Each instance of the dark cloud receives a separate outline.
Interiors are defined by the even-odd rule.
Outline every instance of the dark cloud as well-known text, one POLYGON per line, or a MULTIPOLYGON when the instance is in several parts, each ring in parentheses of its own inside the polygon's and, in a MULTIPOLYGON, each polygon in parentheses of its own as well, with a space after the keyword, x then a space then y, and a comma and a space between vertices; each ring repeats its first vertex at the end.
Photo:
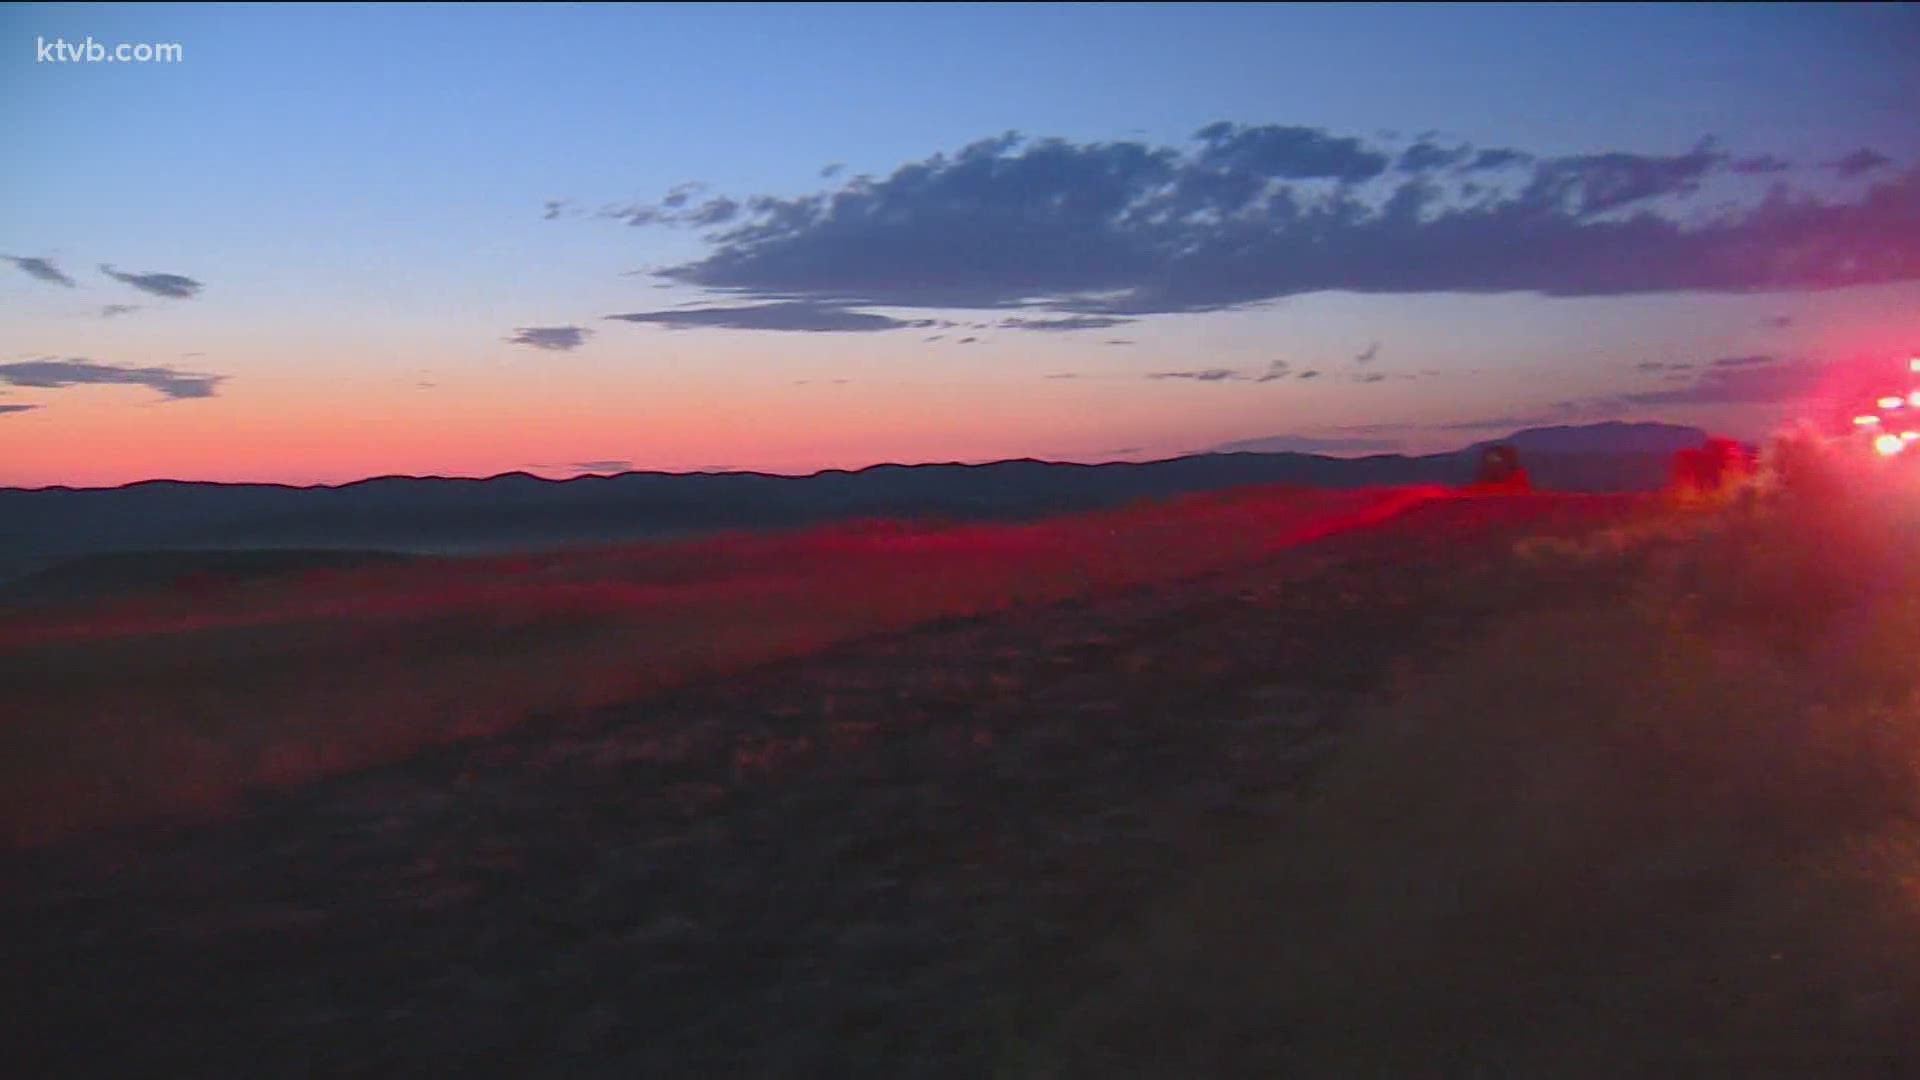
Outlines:
POLYGON ((1000 328, 1021 330, 1059 332, 1112 327, 1129 323, 1136 320, 1126 318, 1103 316, 1073 315, 1056 318, 1037 318, 1033 319, 1013 317, 1002 320, 1000 328))
POLYGON ((1205 369, 1148 373, 1145 377, 1154 380, 1167 380, 1172 379, 1208 382, 1234 381, 1245 380, 1247 376, 1235 370, 1222 368, 1205 369))
POLYGON ((1737 366, 1717 366, 1702 372, 1690 382, 1678 388, 1623 395, 1626 401, 1641 405, 1781 404, 1805 399, 1818 391, 1824 372, 1823 367, 1807 361, 1782 362, 1769 364, 1737 366))
POLYGON ((571 463, 567 468, 580 473, 615 473, 632 471, 634 462, 624 459, 601 460, 571 463))
POLYGON ((631 204, 624 206, 608 207, 600 211, 598 216, 623 219, 631 226, 643 226, 661 223, 671 223, 676 220, 673 216, 663 213, 658 207, 642 204, 631 204))
POLYGON ((1265 372, 1254 381, 1261 383, 1271 382, 1287 377, 1290 372, 1290 366, 1286 360, 1278 359, 1271 361, 1265 372))
POLYGON ((1388 376, 1381 373, 1367 373, 1356 375, 1353 379, 1354 383, 1369 384, 1378 383, 1386 380, 1388 376))
POLYGON ((1736 174, 1747 175, 1768 175, 1786 171, 1792 167, 1789 162, 1769 153, 1733 160, 1728 167, 1736 174))
POLYGON ((1461 165, 1471 159, 1473 152, 1471 147, 1463 145, 1452 148, 1445 148, 1426 140, 1420 140, 1403 152, 1396 163, 1396 169, 1407 172, 1424 172, 1461 165))
POLYGON ((825 179, 831 179, 843 172, 845 167, 843 163, 829 163, 821 169, 819 173, 820 178, 825 179))
POLYGON ((1775 363, 1778 358, 1768 355, 1750 355, 1721 358, 1712 361, 1712 367, 1719 368, 1750 367, 1775 363))
POLYGON ((1212 452, 1225 453, 1249 452, 1254 453, 1385 453, 1402 450, 1406 444, 1402 440, 1367 437, 1337 436, 1278 435, 1225 443, 1212 448, 1212 452))
POLYGON ((804 332, 869 332, 908 328, 925 328, 940 325, 938 320, 904 320, 863 312, 853 311, 836 305, 806 302, 783 302, 748 306, 669 310, 609 315, 608 319, 639 323, 653 323, 676 329, 708 327, 715 328, 804 332))
POLYGON ((1321 376, 1321 372, 1317 370, 1306 370, 1299 373, 1298 378, 1304 380, 1319 378, 1321 376))
POLYGON ((78 358, 61 359, 44 358, 0 365, 0 382, 23 387, 57 389, 80 385, 124 384, 145 386, 171 399, 205 398, 214 396, 225 376, 177 371, 163 366, 132 368, 100 363, 78 358))
POLYGON ((111 318, 116 316, 135 312, 141 309, 137 305, 115 304, 103 305, 100 311, 100 318, 111 318))
POLYGON ((1129 346, 1135 344, 1135 341, 1128 339, 1110 339, 1101 343, 1108 346, 1129 346))
POLYGON ((76 286, 75 281, 57 268, 50 259, 34 257, 0 256, 13 264, 22 271, 37 279, 71 288, 76 286))
POLYGON ((724 224, 735 219, 740 212, 740 203, 725 197, 718 197, 707 201, 687 215, 686 221, 698 226, 711 226, 724 224))
POLYGON ((693 196, 705 190, 707 186, 699 181, 681 183, 670 189, 667 195, 663 197, 661 205, 669 210, 677 210, 686 206, 693 196))
POLYGON ((1530 206, 1581 219, 1664 196, 1692 195, 1711 172, 1727 162, 1727 156, 1704 144, 1688 154, 1663 157, 1620 152, 1563 157, 1540 162, 1520 199, 1530 206))
POLYGON ((1525 152, 1506 148, 1494 148, 1478 151, 1471 160, 1462 167, 1469 171, 1492 170, 1527 164, 1535 159, 1525 152))
MULTIPOLYGON (((1450 168, 1388 169, 1389 154, 1362 141, 1308 128, 1211 124, 1186 148, 1002 136, 901 166, 885 178, 853 177, 830 191, 791 197, 747 196, 713 234, 704 258, 654 271, 668 281, 755 301, 860 307, 1028 309, 1041 302, 1062 313, 1110 317, 1232 308, 1315 291, 1375 293, 1530 292, 1559 296, 1812 289, 1920 279, 1920 169, 1883 177, 1853 201, 1835 201, 1775 183, 1766 196, 1710 210, 1687 202, 1711 179, 1759 160, 1732 157, 1706 142, 1678 156, 1615 152, 1537 159, 1513 150, 1481 150, 1450 168)), ((613 217, 685 225, 699 212, 623 209, 613 217)), ((1426 166, 1459 153, 1424 141, 1411 163, 1426 166)))
POLYGON ((0 415, 14 414, 36 410, 43 406, 32 404, 0 404, 0 415))
POLYGON ((1668 371, 1678 371, 1691 369, 1694 365, 1689 362, 1676 362, 1649 361, 1636 364, 1636 370, 1645 373, 1650 373, 1668 371))
POLYGON ((1367 148, 1358 138, 1334 136, 1321 129, 1275 125, 1242 126, 1223 121, 1205 126, 1195 136, 1205 144, 1197 159, 1201 167, 1215 167, 1235 173, 1283 179, 1327 178, 1356 183, 1376 177, 1387 169, 1386 154, 1367 148))
POLYGON ((1064 380, 1077 379, 1081 377, 1078 373, 1068 372, 1063 373, 1058 373, 1048 374, 1042 377, 1047 379, 1056 380, 1064 380))
POLYGON ((1844 179, 1853 179, 1892 164, 1892 159, 1870 148, 1860 148, 1826 165, 1844 179))
POLYGON ((193 298, 203 287, 199 281, 179 275, 167 273, 125 273, 114 270, 111 265, 101 263, 100 272, 133 287, 157 296, 178 299, 193 298))
POLYGON ((543 220, 554 220, 562 216, 570 206, 572 200, 560 199, 558 200, 547 200, 544 204, 543 220))
POLYGON ((590 329, 568 325, 551 327, 526 327, 516 328, 513 335, 505 339, 508 343, 555 351, 570 351, 580 346, 594 332, 590 329))
POLYGON ((960 338, 957 342, 957 344, 966 345, 978 343, 981 339, 971 336, 960 338))
POLYGON ((1353 358, 1356 363, 1363 366, 1371 363, 1378 358, 1380 350, 1380 343, 1376 341, 1371 343, 1361 352, 1353 358))

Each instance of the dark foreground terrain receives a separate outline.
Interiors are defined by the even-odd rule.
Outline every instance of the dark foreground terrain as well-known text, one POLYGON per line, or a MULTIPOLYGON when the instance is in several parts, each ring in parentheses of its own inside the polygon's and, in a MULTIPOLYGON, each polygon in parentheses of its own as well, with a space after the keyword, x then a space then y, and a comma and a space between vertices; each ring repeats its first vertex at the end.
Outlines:
POLYGON ((1581 602, 1582 577, 1514 561, 1510 541, 1520 533, 1591 531, 1637 511, 1628 500, 1544 497, 1433 502, 1377 528, 1308 544, 1281 559, 1188 582, 882 637, 633 703, 427 752, 412 760, 260 799, 240 818, 220 825, 141 828, 6 857, 0 872, 0 967, 9 983, 8 1036, 50 1066, 140 1074, 979 1076, 1016 1062, 1065 962, 1123 925, 1153 899, 1288 813, 1294 792, 1399 658, 1445 648, 1519 606, 1581 602))

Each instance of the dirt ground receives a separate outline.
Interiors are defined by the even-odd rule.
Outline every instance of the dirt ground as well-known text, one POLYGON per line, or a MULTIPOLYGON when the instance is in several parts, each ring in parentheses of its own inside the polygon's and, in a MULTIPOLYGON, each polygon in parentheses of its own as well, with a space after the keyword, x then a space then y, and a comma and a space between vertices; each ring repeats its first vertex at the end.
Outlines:
POLYGON ((255 801, 242 817, 217 825, 144 827, 0 859, 0 976, 8 985, 4 1039, 53 1070, 180 1075, 977 1076, 990 1074, 1062 963, 1280 815, 1353 714, 1400 660, 1444 649, 1518 606, 1597 601, 1578 581, 1510 558, 1517 535, 1605 527, 1639 511, 1634 499, 1536 497, 1435 502, 1375 528, 1309 543, 1256 565, 1167 586, 923 627, 577 716, 555 718, 255 801))

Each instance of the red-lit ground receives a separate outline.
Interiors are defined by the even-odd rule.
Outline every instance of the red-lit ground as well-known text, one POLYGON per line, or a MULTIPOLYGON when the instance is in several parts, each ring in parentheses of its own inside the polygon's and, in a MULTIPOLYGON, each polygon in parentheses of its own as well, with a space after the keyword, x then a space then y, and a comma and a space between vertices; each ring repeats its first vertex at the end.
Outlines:
MULTIPOLYGON (((1039 603, 1072 548, 1031 529, 920 536, 876 527, 681 549, 676 573, 719 582, 782 566, 805 569, 790 609, 720 605, 682 641, 742 640, 730 677, 685 679, 714 655, 686 650, 679 685, 605 706, 528 719, 503 705, 494 734, 434 747, 460 725, 428 722, 370 673, 468 648, 476 684, 496 693, 537 671, 426 620, 378 643, 400 655, 389 668, 359 640, 338 726, 382 732, 362 749, 412 756, 262 796, 215 825, 132 828, 0 856, 0 968, 33 993, 9 1018, 37 1058, 107 1074, 234 1075, 271 1061, 313 1074, 796 1076, 1906 1075, 1914 1065, 1909 1020, 1920 998, 1914 881, 1920 864, 1920 727, 1910 646, 1920 628, 1920 559, 1893 503, 1827 495, 1780 506, 1677 509, 1654 500, 1253 494, 1048 527, 1105 554, 1059 603, 1039 603), (905 618, 929 595, 985 614, 875 634, 844 620, 842 645, 777 659, 834 611, 905 618), (1185 525, 1209 517, 1271 526, 1251 547, 1185 525)), ((644 584, 629 553, 573 570, 644 584)), ((202 738, 243 738, 235 713, 208 708, 202 738)), ((517 648, 548 659, 554 625, 535 624, 517 648)), ((272 717, 271 680, 230 700, 272 717)), ((63 649, 158 648, 148 632, 63 649)), ((282 585, 257 593, 313 600, 326 590, 282 585)), ((205 638, 239 647, 261 626, 205 638)))
POLYGON ((1547 497, 1510 503, 1469 499, 1438 489, 1369 490, 1252 489, 1029 524, 936 528, 873 522, 801 532, 523 556, 409 563, 234 583, 195 582, 98 604, 26 609, 0 617, 0 762, 0 836, 28 842, 151 814, 218 808, 245 788, 285 783, 394 759, 422 746, 504 728, 528 716, 606 704, 677 683, 939 618, 978 615, 1246 565, 1315 539, 1366 528, 1438 499, 1456 501, 1449 518, 1468 524, 1584 508, 1609 514, 1628 501, 1547 497))

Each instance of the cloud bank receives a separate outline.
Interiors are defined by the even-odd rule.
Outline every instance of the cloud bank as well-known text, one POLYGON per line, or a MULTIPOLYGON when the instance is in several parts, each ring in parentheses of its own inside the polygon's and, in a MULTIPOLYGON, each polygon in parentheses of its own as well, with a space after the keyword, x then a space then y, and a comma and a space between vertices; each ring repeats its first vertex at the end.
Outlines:
MULTIPOLYGON (((1729 202, 1715 181, 1775 176, 1794 167, 1767 153, 1736 157, 1706 140, 1680 155, 1611 152, 1553 157, 1423 140, 1403 150, 1314 128, 1218 123, 1202 128, 1185 146, 1033 139, 1010 133, 902 165, 884 179, 855 175, 818 194, 696 201, 676 190, 665 203, 611 213, 634 224, 713 225, 703 257, 653 272, 667 281, 746 299, 761 316, 870 306, 1041 310, 1092 318, 1220 310, 1326 289, 1369 293, 1530 292, 1556 296, 1823 288, 1920 279, 1920 173, 1865 147, 1808 175, 1867 184, 1848 199, 1774 180, 1764 195, 1729 202)), ((635 320, 681 325, 742 325, 735 317, 643 313, 635 320)))

